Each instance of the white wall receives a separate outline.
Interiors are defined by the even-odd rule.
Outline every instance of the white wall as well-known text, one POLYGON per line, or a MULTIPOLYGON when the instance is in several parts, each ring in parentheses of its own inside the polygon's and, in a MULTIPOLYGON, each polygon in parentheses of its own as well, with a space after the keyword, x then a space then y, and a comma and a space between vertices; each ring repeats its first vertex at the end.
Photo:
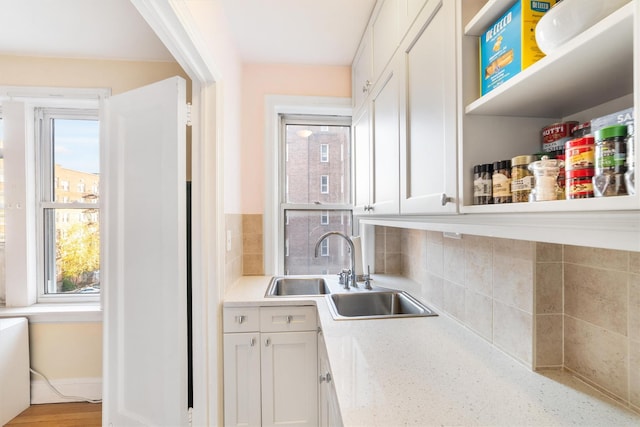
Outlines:
POLYGON ((231 39, 221 2, 217 1, 195 0, 187 0, 187 4, 193 19, 216 68, 220 74, 216 83, 222 105, 218 105, 218 110, 222 112, 222 120, 218 121, 218 134, 221 140, 224 152, 224 213, 241 213, 242 154, 241 150, 242 82, 242 64, 231 39))

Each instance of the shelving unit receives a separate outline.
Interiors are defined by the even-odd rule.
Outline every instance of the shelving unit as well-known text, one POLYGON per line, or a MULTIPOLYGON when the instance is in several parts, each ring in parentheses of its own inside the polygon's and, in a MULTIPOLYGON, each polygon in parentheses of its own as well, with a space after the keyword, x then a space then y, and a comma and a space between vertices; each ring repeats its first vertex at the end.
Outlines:
POLYGON ((583 107, 602 103, 633 92, 633 4, 629 3, 565 44, 550 55, 546 56, 497 88, 468 105, 464 111, 468 114, 499 115, 541 117, 564 116, 586 109, 583 107))
POLYGON ((460 74, 462 79, 460 140, 458 145, 459 159, 459 174, 460 214, 517 214, 534 213, 541 215, 557 212, 563 213, 628 211, 637 211, 640 207, 640 195, 560 201, 493 205, 472 205, 473 173, 473 165, 508 159, 518 155, 540 152, 540 132, 543 126, 559 121, 572 120, 584 121, 621 110, 637 103, 638 96, 634 89, 638 84, 637 50, 634 46, 637 0, 633 0, 489 93, 479 98, 477 38, 513 4, 515 0, 488 0, 464 27, 461 43, 460 74))

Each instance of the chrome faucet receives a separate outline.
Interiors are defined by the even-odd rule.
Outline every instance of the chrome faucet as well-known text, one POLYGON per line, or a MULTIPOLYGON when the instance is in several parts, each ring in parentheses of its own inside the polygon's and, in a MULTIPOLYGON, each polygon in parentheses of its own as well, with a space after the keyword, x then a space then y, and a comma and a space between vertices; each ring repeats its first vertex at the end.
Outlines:
POLYGON ((353 242, 351 238, 340 232, 336 231, 331 231, 322 235, 318 240, 315 246, 315 257, 317 258, 319 255, 319 251, 320 245, 324 239, 332 235, 336 235, 341 237, 345 239, 349 246, 350 254, 351 267, 348 273, 347 278, 345 282, 345 289, 349 289, 349 285, 352 287, 357 287, 355 267, 355 250, 353 242))

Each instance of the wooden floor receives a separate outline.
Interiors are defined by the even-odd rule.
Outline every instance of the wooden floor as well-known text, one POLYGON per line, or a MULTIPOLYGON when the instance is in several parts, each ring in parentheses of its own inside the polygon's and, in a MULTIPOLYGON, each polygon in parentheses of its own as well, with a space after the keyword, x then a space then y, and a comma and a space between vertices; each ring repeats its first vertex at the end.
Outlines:
POLYGON ((101 404, 83 403, 60 403, 56 404, 46 404, 32 405, 15 418, 9 422, 6 426, 34 426, 43 427, 47 426, 64 427, 82 427, 101 426, 101 419, 102 415, 101 404))

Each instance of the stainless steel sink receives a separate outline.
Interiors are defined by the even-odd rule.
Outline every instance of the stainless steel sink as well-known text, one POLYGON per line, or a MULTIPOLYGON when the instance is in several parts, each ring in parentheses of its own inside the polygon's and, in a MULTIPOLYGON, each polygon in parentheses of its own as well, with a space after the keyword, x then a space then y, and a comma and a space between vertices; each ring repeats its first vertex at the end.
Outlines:
POLYGON ((387 291, 358 292, 333 294, 327 297, 330 303, 329 306, 332 312, 333 318, 339 320, 352 319, 392 318, 438 316, 437 314, 417 300, 409 294, 403 291, 385 290, 387 291))
POLYGON ((309 296, 329 294, 330 290, 323 278, 305 277, 274 277, 270 283, 265 294, 266 297, 285 296, 309 296))

